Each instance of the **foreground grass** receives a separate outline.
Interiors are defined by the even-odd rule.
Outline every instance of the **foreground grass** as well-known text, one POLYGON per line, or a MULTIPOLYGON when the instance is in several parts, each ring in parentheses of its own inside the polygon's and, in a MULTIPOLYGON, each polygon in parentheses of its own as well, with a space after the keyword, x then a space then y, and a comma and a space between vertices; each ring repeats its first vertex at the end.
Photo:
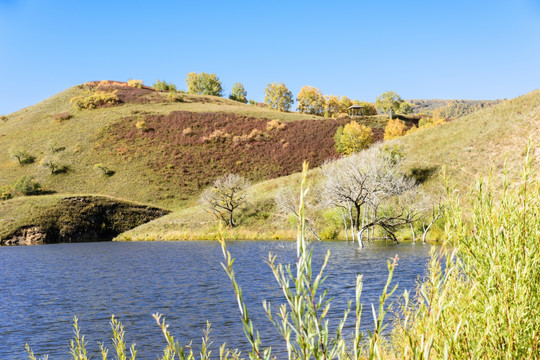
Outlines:
MULTIPOLYGON (((508 359, 535 359, 540 357, 540 315, 537 310, 540 306, 540 215, 540 190, 538 173, 532 167, 533 155, 529 146, 519 183, 511 183, 506 173, 501 184, 479 180, 475 189, 471 194, 471 206, 474 211, 470 222, 463 222, 463 208, 452 187, 447 189, 451 198, 447 218, 448 243, 439 253, 433 253, 426 279, 420 282, 418 294, 412 297, 405 291, 402 312, 389 338, 384 334, 389 296, 396 290, 391 288, 392 275, 398 259, 388 263, 389 275, 378 306, 371 305, 374 327, 370 333, 360 332, 359 325, 363 310, 361 302, 362 276, 357 277, 353 313, 356 328, 351 335, 343 333, 343 326, 351 310, 351 302, 335 331, 330 331, 326 315, 332 302, 320 288, 324 283, 324 269, 330 253, 319 271, 312 270, 312 252, 306 240, 305 213, 304 200, 308 193, 305 188, 306 170, 302 179, 297 236, 297 261, 295 266, 277 264, 273 255, 269 254, 268 262, 283 293, 283 303, 276 312, 268 303, 263 303, 269 319, 275 326, 291 359, 461 359, 465 358, 508 359)), ((272 348, 264 346, 252 322, 243 299, 243 292, 236 280, 231 255, 227 250, 225 242, 221 240, 224 257, 223 266, 231 281, 239 308, 245 335, 251 346, 246 359, 272 359, 272 348)), ((195 354, 190 345, 184 347, 170 335, 167 323, 156 313, 155 318, 168 344, 159 359, 211 359, 208 336, 203 337, 201 354, 195 354)), ((128 348, 123 340, 124 329, 113 317, 111 324, 117 358, 136 358, 135 346, 128 348)), ((71 344, 72 359, 88 359, 84 341, 75 322, 75 337, 71 344)), ((242 356, 223 345, 220 349, 219 359, 238 359, 242 356)), ((109 351, 102 346, 101 358, 106 359, 109 351)), ((31 349, 27 346, 31 359, 36 359, 31 349)))

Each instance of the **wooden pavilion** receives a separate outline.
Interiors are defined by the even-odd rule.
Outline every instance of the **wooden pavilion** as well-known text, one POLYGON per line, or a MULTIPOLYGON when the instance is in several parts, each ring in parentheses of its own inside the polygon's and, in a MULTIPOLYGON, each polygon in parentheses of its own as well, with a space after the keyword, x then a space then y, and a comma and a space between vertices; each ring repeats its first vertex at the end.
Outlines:
POLYGON ((364 106, 362 106, 354 104, 348 108, 349 117, 359 117, 364 115, 364 106))

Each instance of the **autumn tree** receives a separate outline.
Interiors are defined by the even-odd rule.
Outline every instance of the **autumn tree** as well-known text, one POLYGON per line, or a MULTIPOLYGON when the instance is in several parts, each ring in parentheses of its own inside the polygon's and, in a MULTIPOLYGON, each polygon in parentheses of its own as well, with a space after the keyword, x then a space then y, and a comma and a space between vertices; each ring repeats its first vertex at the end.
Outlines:
POLYGON ((348 113, 348 108, 353 105, 353 103, 351 99, 350 99, 346 96, 342 96, 340 99, 340 113, 348 113))
POLYGON ((229 99, 240 102, 244 103, 248 103, 247 97, 247 93, 242 83, 234 83, 233 87, 229 96, 229 99))
POLYGON ((186 81, 188 88, 188 92, 192 94, 207 95, 218 96, 222 96, 223 89, 218 77, 214 73, 210 74, 202 72, 198 74, 194 72, 190 72, 187 76, 186 81))
POLYGON ((320 90, 310 86, 305 85, 300 91, 297 96, 298 110, 299 112, 316 115, 323 115, 325 108, 325 98, 320 90))
POLYGON ((330 96, 325 96, 325 111, 324 113, 325 117, 336 117, 339 113, 343 112, 341 110, 341 104, 339 98, 333 95, 328 95, 330 96))
POLYGON ((217 218, 222 221, 230 227, 234 227, 236 223, 234 219, 234 214, 235 210, 245 205, 246 203, 247 190, 250 185, 249 181, 240 175, 234 174, 228 174, 215 180, 211 187, 205 190, 201 195, 199 202, 207 212, 212 214, 217 218))
POLYGON ((356 121, 352 121, 344 126, 342 129, 338 128, 334 137, 336 151, 345 155, 349 155, 367 148, 374 142, 372 129, 362 124, 358 124, 356 121))
POLYGON ((364 101, 359 101, 358 103, 359 105, 364 107, 364 115, 368 116, 372 116, 377 115, 377 110, 375 106, 371 103, 364 101))
POLYGON ((289 111, 291 107, 294 102, 292 93, 288 89, 284 83, 278 83, 267 84, 265 91, 265 95, 264 102, 269 108, 278 110, 283 111, 289 111))
POLYGON ((398 112, 400 104, 403 101, 400 96, 396 93, 392 91, 389 91, 382 94, 376 98, 376 102, 375 104, 376 108, 380 109, 384 113, 386 113, 391 116, 398 112))
POLYGON ((384 136, 384 140, 388 140, 396 138, 405 135, 407 129, 405 123, 402 121, 398 119, 390 119, 387 124, 385 128, 384 136))
POLYGON ((412 112, 413 105, 411 103, 404 101, 402 101, 399 106, 398 113, 406 115, 409 114, 413 113, 412 112))
POLYGON ((416 220, 417 216, 413 206, 409 203, 397 200, 398 198, 410 191, 416 191, 417 186, 414 181, 404 176, 399 170, 399 165, 402 158, 396 152, 378 147, 373 147, 365 151, 353 154, 349 157, 331 161, 324 164, 322 170, 325 179, 323 186, 322 196, 328 205, 338 207, 347 211, 360 246, 363 246, 363 235, 365 231, 379 227, 383 229, 393 240, 397 241, 395 234, 399 228, 416 220))

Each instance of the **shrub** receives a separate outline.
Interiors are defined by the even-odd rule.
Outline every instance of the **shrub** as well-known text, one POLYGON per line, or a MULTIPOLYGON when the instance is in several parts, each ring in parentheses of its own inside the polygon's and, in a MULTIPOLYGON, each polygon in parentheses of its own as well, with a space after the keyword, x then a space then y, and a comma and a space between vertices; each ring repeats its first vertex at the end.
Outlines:
POLYGON ((14 185, 14 190, 18 193, 25 195, 38 195, 41 191, 41 186, 33 177, 29 176, 23 176, 16 181, 14 185))
POLYGON ((143 80, 135 80, 131 79, 127 81, 128 86, 139 88, 139 89, 142 88, 143 84, 143 80))
POLYGON ((51 175, 54 175, 62 173, 66 173, 68 171, 68 167, 65 165, 59 163, 57 159, 50 157, 46 157, 41 160, 40 165, 44 167, 49 169, 51 175))
POLYGON ((4 115, 2 115, 1 117, 0 115, 0 120, 4 122, 6 122, 8 119, 8 117, 4 115))
POLYGON ((176 93, 176 86, 172 83, 167 83, 166 81, 162 81, 158 79, 157 79, 153 86, 152 86, 155 90, 163 92, 166 91, 175 91, 176 93))
POLYGON ((146 132, 148 129, 145 121, 138 121, 137 123, 136 121, 135 127, 143 132, 146 132))
POLYGON ((182 94, 179 94, 172 90, 170 90, 167 96, 167 100, 170 102, 182 102, 184 99, 182 94))
POLYGON ((16 150, 11 150, 11 157, 17 160, 20 165, 25 165, 33 163, 35 161, 35 157, 24 150, 18 149, 14 149, 16 150))
POLYGON ((94 165, 94 169, 95 169, 100 172, 103 176, 105 176, 109 177, 115 174, 115 171, 112 170, 108 168, 108 167, 101 163, 99 163, 94 165))
POLYGON ((465 222, 462 208, 459 203, 458 194, 448 187, 448 195, 451 201, 447 209, 446 226, 447 246, 442 248, 440 253, 433 253, 426 279, 419 286, 419 295, 413 300, 405 293, 404 316, 395 328, 394 333, 395 359, 421 358, 417 354, 429 354, 429 358, 440 359, 444 358, 459 359, 471 358, 480 359, 538 359, 540 355, 538 332, 540 321, 538 311, 540 304, 540 244, 538 236, 540 189, 537 172, 533 167, 534 156, 529 146, 520 182, 506 175, 499 184, 494 185, 492 179, 487 183, 478 180, 476 188, 471 194, 471 207, 470 222, 465 222))
POLYGON ((278 120, 276 119, 267 122, 266 127, 266 131, 278 130, 279 131, 285 129, 286 125, 278 120))
POLYGON ((13 190, 11 186, 7 185, 0 187, 0 201, 8 200, 12 198, 13 198, 13 190))
POLYGON ((115 92, 107 92, 99 91, 87 97, 82 96, 74 97, 69 101, 78 109, 93 109, 103 107, 107 107, 116 105, 120 103, 120 100, 115 92))
POLYGON ((358 124, 356 121, 352 121, 344 126, 343 128, 339 127, 334 135, 335 145, 335 150, 344 155, 349 155, 367 148, 373 143, 373 133, 372 129, 362 124, 358 124))
POLYGON ((60 113, 57 113, 53 115, 54 120, 59 121, 59 122, 67 120, 71 118, 73 116, 68 112, 64 112, 60 113))
POLYGON ((387 124, 384 135, 384 140, 388 140, 403 136, 406 132, 406 126, 404 122, 398 119, 390 119, 387 124))

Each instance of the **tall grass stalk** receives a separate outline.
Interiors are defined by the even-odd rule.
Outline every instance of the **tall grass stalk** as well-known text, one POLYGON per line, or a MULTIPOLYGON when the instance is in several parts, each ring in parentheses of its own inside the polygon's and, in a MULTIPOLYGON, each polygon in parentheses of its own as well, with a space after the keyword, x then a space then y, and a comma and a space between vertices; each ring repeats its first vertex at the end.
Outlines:
POLYGON ((521 176, 518 182, 512 183, 510 175, 506 169, 500 185, 496 187, 491 177, 487 182, 478 181, 475 189, 471 192, 472 220, 464 223, 457 195, 450 190, 451 203, 448 209, 446 230, 448 239, 447 247, 437 254, 433 252, 427 279, 419 286, 419 296, 411 301, 407 295, 403 310, 404 316, 395 328, 393 345, 397 357, 416 359, 460 359, 464 358, 507 359, 540 359, 540 249, 540 188, 538 182, 538 175, 533 168, 532 147, 529 143, 521 176))
MULTIPOLYGON (((312 258, 313 250, 306 241, 305 210, 304 200, 307 195, 306 181, 308 165, 304 162, 300 194, 298 224, 296 272, 289 265, 276 264, 276 255, 269 254, 268 263, 283 294, 285 302, 279 306, 279 310, 275 314, 269 302, 262 303, 269 319, 274 325, 284 340, 288 359, 381 359, 385 353, 381 336, 385 327, 384 318, 387 312, 384 305, 395 290, 388 291, 397 259, 388 263, 389 277, 380 299, 378 311, 372 305, 372 311, 375 325, 370 337, 366 339, 360 329, 362 306, 360 300, 362 288, 362 277, 358 276, 356 280, 355 313, 356 317, 355 331, 350 342, 343 332, 350 310, 350 301, 335 331, 330 330, 327 315, 332 301, 327 296, 327 290, 319 291, 325 280, 324 271, 331 253, 326 254, 323 264, 315 275, 312 268, 312 258)), ((271 348, 263 348, 258 333, 254 329, 242 296, 242 291, 235 278, 233 267, 233 260, 226 248, 225 242, 221 240, 225 261, 224 267, 231 280, 236 296, 246 336, 252 347, 249 359, 269 359, 271 355, 271 348)))

